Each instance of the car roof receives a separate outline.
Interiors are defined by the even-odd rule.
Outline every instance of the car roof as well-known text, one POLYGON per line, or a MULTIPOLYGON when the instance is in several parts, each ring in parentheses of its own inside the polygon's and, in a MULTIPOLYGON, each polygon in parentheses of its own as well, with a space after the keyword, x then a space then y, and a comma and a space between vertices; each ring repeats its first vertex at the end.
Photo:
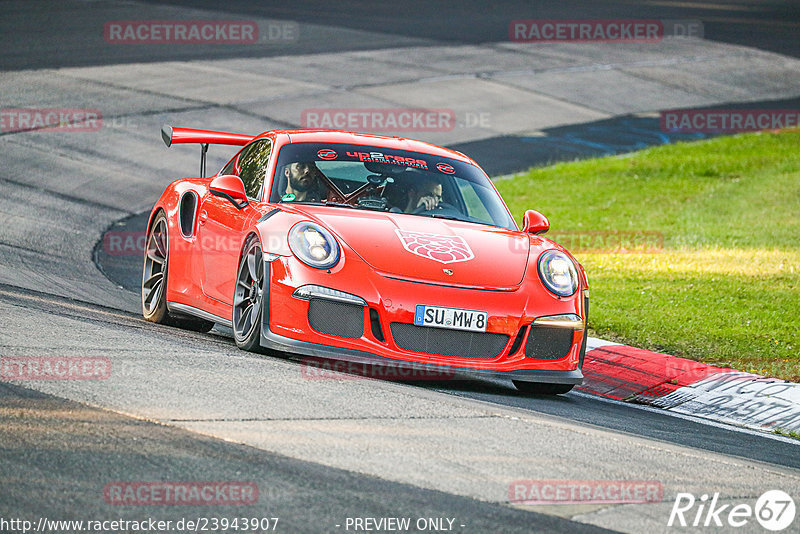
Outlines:
POLYGON ((310 142, 323 142, 366 145, 382 148, 403 150, 450 158, 478 166, 472 159, 460 152, 417 140, 394 136, 386 136, 327 129, 285 129, 281 130, 271 130, 260 134, 257 138, 273 135, 286 135, 289 143, 310 142))

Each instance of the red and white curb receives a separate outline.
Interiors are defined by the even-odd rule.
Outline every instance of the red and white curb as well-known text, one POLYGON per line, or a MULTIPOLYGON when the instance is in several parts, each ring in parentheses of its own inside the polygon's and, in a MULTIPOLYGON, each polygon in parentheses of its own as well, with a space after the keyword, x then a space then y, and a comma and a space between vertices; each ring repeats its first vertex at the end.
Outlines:
POLYGON ((690 415, 753 429, 772 431, 779 429, 800 432, 800 384, 739 371, 717 367, 681 358, 589 337, 583 370, 585 378, 580 390, 612 399, 653 406, 677 413, 690 415))

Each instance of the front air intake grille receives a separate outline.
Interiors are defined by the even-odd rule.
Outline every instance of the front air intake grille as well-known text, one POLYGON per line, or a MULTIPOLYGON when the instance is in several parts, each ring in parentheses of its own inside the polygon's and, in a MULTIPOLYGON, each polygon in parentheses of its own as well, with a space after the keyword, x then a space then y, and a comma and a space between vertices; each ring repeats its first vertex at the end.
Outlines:
POLYGON ((309 305, 308 320, 313 329, 325 334, 349 338, 361 338, 364 332, 364 308, 361 306, 315 298, 311 298, 309 305))
POLYGON ((406 350, 450 356, 487 359, 497 357, 502 351, 508 342, 509 336, 504 334, 473 332, 425 327, 404 323, 391 323, 390 327, 392 335, 397 345, 406 350))
POLYGON ((535 326, 531 326, 528 336, 525 348, 525 356, 529 358, 538 359, 559 359, 565 357, 568 353, 572 345, 573 335, 573 330, 569 328, 557 327, 535 326))

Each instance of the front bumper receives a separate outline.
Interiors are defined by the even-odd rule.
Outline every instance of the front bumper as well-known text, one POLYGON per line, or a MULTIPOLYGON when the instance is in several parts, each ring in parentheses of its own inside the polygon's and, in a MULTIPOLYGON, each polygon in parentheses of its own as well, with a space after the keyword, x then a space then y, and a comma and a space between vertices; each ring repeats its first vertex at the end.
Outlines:
MULTIPOLYGON (((350 362, 361 365, 385 366, 410 371, 439 372, 471 377, 481 376, 543 383, 580 384, 584 378, 580 367, 585 349, 586 334, 584 329, 574 331, 569 351, 561 358, 536 359, 525 353, 526 342, 519 343, 518 336, 526 336, 536 316, 504 317, 496 311, 501 307, 485 300, 488 293, 480 294, 482 309, 489 309, 491 319, 489 325, 495 332, 504 331, 509 335, 508 341, 498 356, 490 358, 465 358, 404 350, 394 341, 389 325, 394 322, 413 323, 413 303, 420 301, 437 301, 444 295, 457 302, 447 301, 454 307, 475 308, 476 292, 459 289, 436 287, 417 288, 419 296, 409 292, 410 282, 387 280, 358 261, 349 262, 350 275, 332 277, 331 273, 311 271, 290 258, 282 257, 265 264, 265 282, 260 343, 265 348, 310 357, 350 362), (308 319, 309 301, 292 296, 296 288, 308 283, 332 287, 359 296, 364 302, 364 334, 357 338, 325 334, 311 327, 308 319), (379 315, 383 336, 376 336, 369 328, 371 313, 379 315), (391 302, 385 295, 391 295, 395 302, 391 302), (376 290, 379 285, 384 293, 376 290)), ((548 310, 548 313, 581 313, 583 307, 561 301, 561 309, 548 310)), ((500 300, 514 300, 519 308, 525 307, 526 297, 505 291, 500 300)))

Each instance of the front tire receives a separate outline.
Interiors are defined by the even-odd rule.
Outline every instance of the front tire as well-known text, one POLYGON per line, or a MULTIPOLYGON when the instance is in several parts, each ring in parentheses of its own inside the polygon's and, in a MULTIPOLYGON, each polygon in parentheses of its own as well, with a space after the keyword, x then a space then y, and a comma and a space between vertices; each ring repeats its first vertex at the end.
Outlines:
POLYGON ((213 322, 197 318, 172 316, 168 311, 166 299, 169 259, 169 240, 167 220, 165 213, 159 210, 147 234, 141 289, 142 305, 142 313, 145 320, 156 323, 168 325, 199 332, 208 332, 215 326, 213 322))
POLYGON ((551 395, 566 394, 574 388, 574 385, 570 384, 563 384, 543 383, 529 382, 513 380, 513 383, 517 390, 526 395, 551 395))
POLYGON ((241 349, 252 352, 263 352, 260 342, 264 283, 264 264, 263 255, 259 240, 256 236, 251 236, 245 244, 236 279, 236 284, 234 292, 232 318, 235 343, 241 349))

